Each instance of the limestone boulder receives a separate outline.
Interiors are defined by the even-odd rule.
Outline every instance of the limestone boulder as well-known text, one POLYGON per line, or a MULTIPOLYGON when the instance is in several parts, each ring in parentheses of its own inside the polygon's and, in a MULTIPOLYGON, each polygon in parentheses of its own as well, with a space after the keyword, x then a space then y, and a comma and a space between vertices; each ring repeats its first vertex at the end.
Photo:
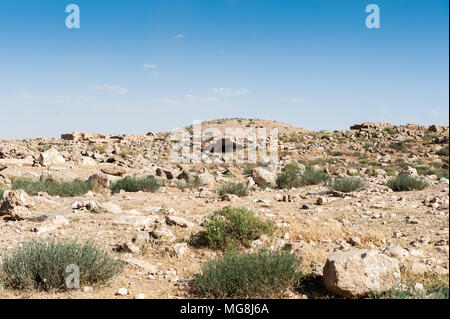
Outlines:
POLYGON ((417 176, 418 174, 416 169, 412 167, 408 166, 405 166, 398 174, 398 176, 417 176))
POLYGON ((252 177, 255 183, 259 185, 264 184, 275 184, 276 182, 276 174, 263 167, 257 167, 252 170, 251 178, 252 177))
POLYGON ((376 250, 370 250, 359 249, 342 252, 334 253, 328 257, 323 270, 323 278, 324 284, 327 290, 338 295, 349 298, 353 298, 364 297, 370 294, 374 294, 389 290, 400 284, 400 269, 397 259, 389 257, 376 250))
POLYGON ((65 159, 56 149, 52 148, 50 148, 50 149, 44 152, 40 153, 38 160, 39 164, 43 166, 47 166, 56 164, 60 164, 65 163, 65 159))

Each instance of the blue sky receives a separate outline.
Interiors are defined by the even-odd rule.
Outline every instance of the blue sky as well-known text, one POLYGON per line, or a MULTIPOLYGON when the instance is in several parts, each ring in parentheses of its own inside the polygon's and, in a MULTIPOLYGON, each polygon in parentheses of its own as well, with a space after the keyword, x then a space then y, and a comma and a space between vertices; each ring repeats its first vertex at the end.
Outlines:
POLYGON ((442 0, 348 0, 344 1, 326 0, 139 0, 1 0, 0 8, 0 138, 53 137, 72 131, 145 134, 149 131, 169 130, 191 124, 193 120, 207 120, 225 117, 245 117, 271 119, 315 130, 347 129, 351 124, 367 121, 448 125, 449 105, 449 2, 442 0), (367 29, 365 6, 375 2, 380 8, 381 29, 367 29), (66 6, 73 3, 80 7, 81 29, 66 29, 66 6))

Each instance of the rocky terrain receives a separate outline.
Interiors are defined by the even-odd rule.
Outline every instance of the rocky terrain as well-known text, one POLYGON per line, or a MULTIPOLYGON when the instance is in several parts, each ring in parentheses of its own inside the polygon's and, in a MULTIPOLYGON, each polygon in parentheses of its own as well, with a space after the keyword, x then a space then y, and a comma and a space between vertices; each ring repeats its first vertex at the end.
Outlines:
POLYGON ((367 123, 352 126, 349 130, 315 132, 271 121, 239 119, 224 119, 203 123, 203 127, 243 127, 276 127, 279 131, 278 154, 279 160, 277 168, 265 164, 263 155, 258 165, 225 163, 205 164, 175 164, 169 160, 173 142, 167 132, 138 135, 108 135, 79 133, 63 134, 60 139, 0 140, 0 193, 4 193, 0 209, 0 259, 22 243, 38 238, 92 240, 118 258, 127 262, 124 271, 109 284, 61 292, 21 291, 0 286, 0 298, 194 298, 189 289, 191 280, 207 261, 223 252, 192 244, 192 238, 202 230, 205 217, 227 205, 247 207, 256 212, 261 219, 273 221, 278 228, 273 236, 264 236, 252 242, 249 251, 266 247, 290 249, 301 256, 303 270, 313 278, 300 289, 289 290, 277 297, 299 299, 329 297, 359 297, 371 292, 388 290, 397 284, 412 285, 418 290, 436 282, 443 282, 448 288, 449 250, 449 201, 448 158, 449 128, 438 126, 425 127, 414 125, 395 126, 379 123, 367 123), (327 182, 290 188, 266 187, 273 185, 286 164, 293 163, 303 170, 309 167, 327 174, 332 178, 338 176, 358 176, 366 183, 366 189, 347 193, 331 190, 327 182), (70 182, 91 180, 96 186, 82 196, 53 196, 38 190, 32 196, 14 186, 17 180, 70 182), (109 192, 109 185, 127 176, 142 177, 152 175, 164 185, 155 192, 109 192), (399 174, 418 177, 429 185, 424 190, 393 191, 386 182, 399 174), (244 184, 249 190, 248 196, 218 196, 219 187, 231 182, 244 184), (193 187, 184 187, 182 181, 196 179, 199 183, 193 187))

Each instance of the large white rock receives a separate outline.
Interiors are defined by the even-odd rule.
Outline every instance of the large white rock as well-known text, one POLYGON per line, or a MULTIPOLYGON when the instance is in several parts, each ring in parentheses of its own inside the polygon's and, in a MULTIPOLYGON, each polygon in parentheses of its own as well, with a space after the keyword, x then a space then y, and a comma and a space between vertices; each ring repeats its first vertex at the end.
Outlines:
POLYGON ((45 166, 49 166, 49 165, 65 163, 65 159, 56 149, 52 148, 42 153, 39 156, 38 160, 40 164, 40 165, 45 166))
POLYGON ((99 203, 92 208, 91 211, 95 213, 102 214, 107 213, 118 214, 122 212, 120 206, 111 202, 106 202, 104 203, 99 203))
POLYGON ((70 225, 70 223, 64 216, 58 215, 53 219, 45 222, 35 228, 34 231, 38 234, 39 234, 56 231, 58 229, 66 227, 70 225))
POLYGON ((185 228, 194 226, 195 225, 191 222, 181 217, 175 216, 166 216, 165 219, 167 225, 179 226, 180 227, 185 228))
POLYGON ((260 185, 261 184, 275 184, 276 180, 276 174, 262 167, 257 167, 252 170, 252 176, 251 176, 256 184, 260 185))
POLYGON ((376 250, 363 250, 361 249, 335 253, 330 255, 327 260, 323 270, 323 279, 325 287, 331 292, 344 297, 352 298, 363 297, 368 295, 382 292, 391 289, 400 283, 400 271, 398 261, 394 258, 389 257, 376 250))
POLYGON ((405 166, 398 174, 398 176, 417 176, 418 174, 416 169, 412 167, 408 166, 405 166))
MULTIPOLYGON (((24 220, 29 218, 33 216, 32 215, 31 211, 27 208, 23 206, 15 206, 6 212, 6 216, 7 215, 14 220, 24 220)), ((0 216, 2 213, 3 212, 0 212, 0 216)))
POLYGON ((3 195, 3 200, 0 207, 0 215, 7 215, 16 220, 22 220, 31 217, 32 214, 28 208, 32 207, 35 205, 33 200, 26 192, 21 189, 17 190, 6 190, 3 195))
POLYGON ((204 185, 210 188, 213 188, 215 185, 215 181, 214 176, 207 172, 203 172, 205 173, 202 173, 197 176, 199 180, 200 184, 200 185, 204 185))
POLYGON ((93 167, 98 166, 97 162, 92 158, 91 157, 83 156, 80 162, 80 165, 86 167, 93 167))
POLYGON ((115 225, 126 225, 138 227, 148 227, 152 226, 156 223, 157 223, 161 222, 159 217, 150 215, 151 216, 145 216, 133 215, 129 214, 131 215, 119 215, 115 218, 112 220, 112 224, 115 225))
POLYGON ((3 202, 1 206, 0 210, 4 210, 18 206, 23 206, 29 208, 34 206, 35 204, 32 197, 27 194, 24 190, 20 189, 16 190, 8 190, 4 191, 3 196, 3 202))
POLYGON ((176 238, 176 236, 172 233, 170 229, 163 225, 157 225, 154 229, 150 234, 153 238, 160 240, 164 242, 170 243, 175 242, 176 238))

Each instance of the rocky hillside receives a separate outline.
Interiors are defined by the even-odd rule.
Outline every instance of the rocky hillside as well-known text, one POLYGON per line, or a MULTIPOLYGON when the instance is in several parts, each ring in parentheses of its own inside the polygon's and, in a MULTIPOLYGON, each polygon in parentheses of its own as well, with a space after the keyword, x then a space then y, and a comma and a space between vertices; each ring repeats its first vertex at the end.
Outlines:
POLYGON ((208 216, 227 207, 244 207, 254 212, 260 220, 274 225, 273 232, 253 234, 238 248, 242 252, 255 252, 265 248, 290 251, 301 258, 301 267, 306 279, 301 286, 290 286, 272 296, 284 298, 361 297, 404 289, 416 296, 440 289, 448 290, 449 248, 449 128, 435 125, 428 127, 413 125, 396 126, 379 123, 363 123, 341 131, 315 132, 272 121, 241 119, 224 119, 202 123, 202 128, 251 127, 278 128, 278 166, 271 166, 261 153, 257 164, 215 163, 171 163, 170 152, 175 142, 167 132, 138 135, 110 135, 79 133, 63 134, 60 139, 0 140, 0 262, 20 245, 35 239, 76 239, 82 241, 93 240, 105 251, 125 262, 124 270, 105 285, 83 285, 80 289, 52 292, 38 289, 22 290, 0 284, 0 298, 34 297, 51 298, 190 298, 201 297, 192 288, 206 261, 222 255, 227 251, 197 240, 207 229, 208 216))

